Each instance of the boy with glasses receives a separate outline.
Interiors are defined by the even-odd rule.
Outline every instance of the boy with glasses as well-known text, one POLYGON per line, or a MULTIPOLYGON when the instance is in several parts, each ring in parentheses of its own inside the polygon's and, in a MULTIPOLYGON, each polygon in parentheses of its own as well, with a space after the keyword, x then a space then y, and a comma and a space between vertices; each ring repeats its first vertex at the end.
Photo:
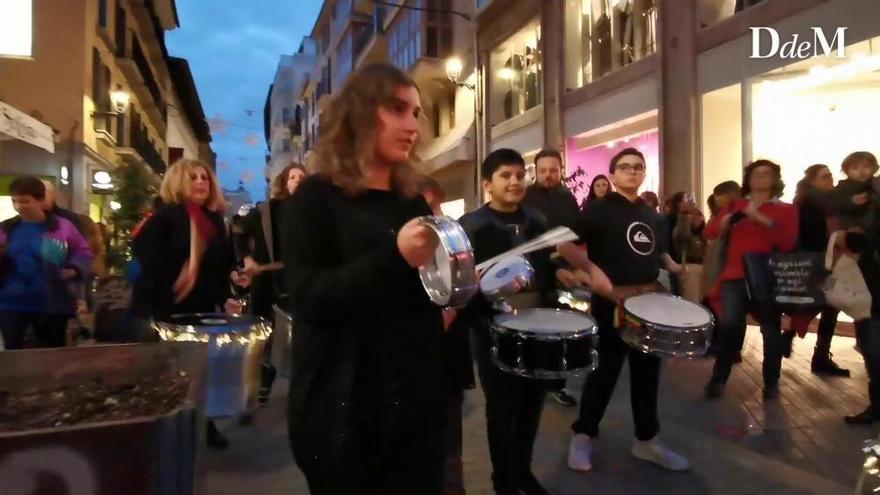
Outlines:
POLYGON ((586 380, 582 396, 579 418, 572 426, 574 433, 569 450, 568 467, 581 471, 591 471, 595 440, 598 436, 600 422, 609 403, 624 362, 629 358, 631 395, 636 437, 631 452, 633 456, 675 471, 687 470, 689 462, 658 441, 659 423, 657 411, 657 400, 661 359, 631 348, 619 337, 619 325, 615 317, 616 309, 627 298, 641 293, 661 291, 657 281, 661 264, 672 273, 680 273, 682 269, 664 252, 660 237, 658 214, 639 197, 639 190, 645 179, 645 158, 637 149, 627 148, 613 157, 610 164, 610 177, 616 189, 602 201, 589 203, 571 228, 589 249, 589 259, 584 251, 571 244, 559 245, 558 250, 571 263, 588 274, 593 281, 611 280, 605 287, 593 283, 592 313, 599 327, 598 367, 586 380))

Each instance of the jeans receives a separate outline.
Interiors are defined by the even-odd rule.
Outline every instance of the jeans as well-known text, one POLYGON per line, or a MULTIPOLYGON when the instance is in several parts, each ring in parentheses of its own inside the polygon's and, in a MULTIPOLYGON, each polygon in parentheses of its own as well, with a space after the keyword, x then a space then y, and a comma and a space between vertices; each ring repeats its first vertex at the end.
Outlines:
POLYGON ((619 330, 613 326, 614 313, 615 309, 614 305, 597 297, 593 297, 593 315, 597 320, 599 331, 598 358, 598 367, 586 380, 582 394, 578 419, 571 427, 576 434, 586 434, 593 438, 598 437, 600 422, 609 403, 624 362, 629 359, 631 402, 636 438, 643 441, 651 440, 659 433, 659 422, 657 409, 659 381, 662 362, 660 358, 639 351, 627 345, 619 336, 619 330))
POLYGON ((493 467, 493 483, 496 494, 516 493, 519 483, 519 475, 530 473, 534 441, 537 435, 540 418, 546 393, 546 386, 542 381, 522 377, 502 371, 492 363, 490 353, 491 339, 488 329, 484 327, 472 330, 472 348, 477 362, 479 376, 486 402, 487 433, 491 459, 493 467))
POLYGON ((57 314, 23 313, 3 311, 0 314, 0 328, 2 332, 5 348, 9 350, 17 350, 23 348, 28 327, 33 328, 36 339, 36 347, 44 348, 55 347, 65 347, 67 339, 66 331, 69 315, 57 314))
MULTIPOLYGON (((746 330, 746 318, 751 307, 744 279, 724 281, 721 286, 722 314, 719 324, 718 350, 712 378, 713 382, 726 383, 731 372, 734 356, 742 347, 746 330)), ((771 307, 757 307, 758 319, 763 337, 764 355, 762 370, 765 385, 775 385, 780 378, 782 355, 781 315, 778 310, 771 307)))

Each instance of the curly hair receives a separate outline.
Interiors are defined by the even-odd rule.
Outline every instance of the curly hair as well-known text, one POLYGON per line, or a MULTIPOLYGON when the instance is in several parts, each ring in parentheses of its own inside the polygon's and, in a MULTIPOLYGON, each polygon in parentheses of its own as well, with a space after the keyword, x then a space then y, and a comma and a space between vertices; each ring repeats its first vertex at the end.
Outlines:
MULTIPOLYGON (((375 63, 364 67, 351 74, 338 94, 333 96, 321 120, 315 151, 310 157, 308 168, 313 172, 326 177, 348 195, 353 196, 367 189, 365 172, 373 162, 379 129, 377 114, 379 107, 390 107, 397 102, 395 91, 402 87, 412 87, 418 89, 414 81, 407 73, 388 63, 375 63)), ((415 197, 419 192, 419 176, 412 165, 413 156, 407 162, 398 164, 393 169, 391 181, 392 188, 408 197, 415 197)))
POLYGON ((273 199, 285 199, 291 196, 289 192, 288 193, 287 183, 290 171, 294 169, 301 170, 306 177, 308 173, 304 165, 293 162, 284 168, 272 181, 271 186, 270 197, 273 199))
POLYGON ((771 192, 772 198, 778 198, 782 196, 785 185, 782 180, 781 171, 781 167, 776 163, 766 159, 760 159, 750 163, 745 169, 743 177, 742 196, 745 197, 751 194, 751 187, 750 182, 751 176, 756 169, 765 166, 770 168, 774 174, 776 181, 771 192))
POLYGON ((207 173, 210 186, 208 197, 204 206, 212 212, 223 214, 226 208, 226 204, 216 176, 211 167, 202 161, 194 159, 181 158, 169 167, 166 172, 159 190, 159 196, 164 204, 183 204, 186 200, 187 186, 190 180, 189 174, 199 168, 203 168, 207 173))

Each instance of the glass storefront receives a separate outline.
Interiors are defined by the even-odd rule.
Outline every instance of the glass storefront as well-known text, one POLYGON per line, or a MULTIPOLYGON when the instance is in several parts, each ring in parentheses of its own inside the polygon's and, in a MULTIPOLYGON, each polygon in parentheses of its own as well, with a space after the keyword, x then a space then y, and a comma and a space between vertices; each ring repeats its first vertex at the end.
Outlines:
POLYGON ((655 52, 657 47, 657 26, 658 0, 566 0, 565 23, 565 80, 567 89, 572 90, 583 86, 615 70, 655 52))
POLYGON ((523 113, 532 108, 536 107, 542 103, 542 64, 540 48, 540 23, 536 18, 514 35, 493 49, 490 60, 490 120, 493 125, 523 113))
POLYGON ((846 47, 846 59, 816 58, 800 61, 732 86, 702 95, 702 154, 703 198, 707 197, 714 185, 724 180, 741 180, 743 163, 764 157, 780 164, 786 186, 783 201, 792 201, 796 186, 808 166, 819 163, 828 165, 837 180, 845 178, 839 167, 845 156, 854 151, 869 151, 880 157, 880 144, 875 123, 880 113, 880 37, 846 47), (745 115, 742 108, 747 108, 750 119, 745 115))
POLYGON ((609 167, 611 159, 619 152, 627 148, 635 148, 642 152, 645 158, 647 168, 645 181, 639 192, 649 191, 658 192, 660 183, 659 152, 659 133, 657 129, 652 129, 647 131, 630 135, 623 135, 616 139, 579 149, 580 145, 579 137, 568 138, 566 142, 566 174, 570 175, 579 169, 584 171, 585 175, 579 178, 584 187, 574 191, 579 204, 586 198, 590 184, 597 175, 609 176, 609 167))

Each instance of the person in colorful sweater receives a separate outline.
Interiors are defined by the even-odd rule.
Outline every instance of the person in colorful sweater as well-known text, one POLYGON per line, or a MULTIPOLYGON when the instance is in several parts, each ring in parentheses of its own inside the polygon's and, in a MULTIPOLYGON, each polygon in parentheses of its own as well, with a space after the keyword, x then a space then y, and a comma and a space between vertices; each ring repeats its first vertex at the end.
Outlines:
POLYGON ((33 327, 37 347, 60 347, 66 344, 66 329, 68 320, 75 315, 77 297, 80 291, 80 285, 88 274, 94 259, 87 242, 70 221, 43 210, 42 205, 46 192, 45 184, 33 176, 14 179, 10 185, 10 193, 17 216, 0 223, 0 318, 0 323, 6 350, 23 349, 27 329, 33 327))

